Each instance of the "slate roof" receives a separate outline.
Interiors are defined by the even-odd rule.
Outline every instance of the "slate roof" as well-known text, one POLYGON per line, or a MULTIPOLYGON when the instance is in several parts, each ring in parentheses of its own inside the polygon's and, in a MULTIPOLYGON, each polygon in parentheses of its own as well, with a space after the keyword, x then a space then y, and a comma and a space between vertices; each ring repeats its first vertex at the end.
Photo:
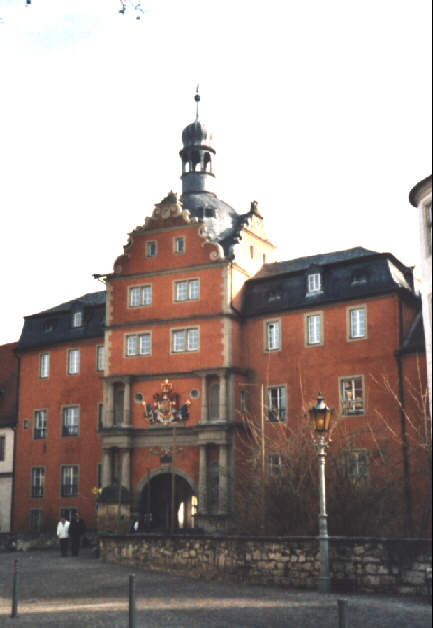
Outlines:
POLYGON ((389 253, 379 253, 359 247, 356 248, 265 265, 254 277, 247 282, 242 312, 246 317, 294 309, 317 307, 323 304, 344 300, 357 299, 398 290, 403 290, 414 298, 413 288, 412 269, 405 266, 389 253), (311 272, 318 272, 321 276, 321 291, 313 294, 307 294, 307 276, 311 272))
POLYGON ((396 353, 398 355, 402 355, 414 353, 425 353, 425 340, 423 320, 421 309, 415 316, 406 335, 403 340, 399 349, 396 353))
POLYGON ((190 212, 191 216, 203 220, 207 228, 210 239, 216 241, 221 244, 227 239, 231 237, 238 224, 239 216, 234 208, 218 198, 213 192, 194 192, 181 195, 182 207, 190 212), (206 211, 213 210, 214 216, 206 216, 206 211))
POLYGON ((9 427, 14 426, 17 422, 17 396, 18 374, 18 360, 14 352, 17 343, 8 343, 0 347, 0 427, 9 427))
POLYGON ((77 298, 36 314, 25 317, 24 324, 20 339, 17 345, 17 350, 22 350, 50 345, 62 342, 79 340, 97 337, 103 337, 105 322, 105 306, 106 294, 104 290, 96 293, 89 293, 77 298), (83 326, 74 328, 71 326, 72 314, 80 309, 83 313, 83 326))

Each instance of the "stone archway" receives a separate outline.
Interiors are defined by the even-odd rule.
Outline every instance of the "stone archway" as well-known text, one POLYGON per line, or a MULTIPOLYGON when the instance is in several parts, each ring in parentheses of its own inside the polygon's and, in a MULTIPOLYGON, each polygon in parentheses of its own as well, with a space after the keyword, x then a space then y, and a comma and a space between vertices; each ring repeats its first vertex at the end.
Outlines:
MULTIPOLYGON (((172 476, 170 471, 166 469, 154 471, 140 482, 135 493, 136 510, 139 518, 141 529, 162 530, 169 530, 171 521, 172 495, 172 476)), ((192 529, 194 525, 194 517, 197 507, 197 498, 195 488, 189 477, 182 471, 176 470, 174 486, 174 504, 175 514, 174 523, 176 529, 192 529)))

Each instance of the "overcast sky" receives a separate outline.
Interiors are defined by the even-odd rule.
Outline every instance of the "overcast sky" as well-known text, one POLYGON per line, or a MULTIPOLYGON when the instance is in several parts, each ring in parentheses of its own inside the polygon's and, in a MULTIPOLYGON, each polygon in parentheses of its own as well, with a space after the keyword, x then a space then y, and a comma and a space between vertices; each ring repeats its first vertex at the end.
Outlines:
POLYGON ((110 272, 130 232, 172 188, 179 193, 181 130, 194 119, 194 91, 199 82, 202 99, 200 117, 213 132, 216 155, 214 166, 217 195, 241 212, 248 211, 251 200, 257 199, 269 237, 277 246, 278 260, 360 246, 392 253, 409 266, 418 263, 418 225, 416 211, 408 204, 409 189, 431 172, 431 4, 429 0, 266 0, 141 0, 142 14, 128 4, 125 15, 119 14, 120 0, 31 0, 0 0, 0 177, 2 296, 0 343, 18 340, 24 317, 103 287, 91 274, 110 272))

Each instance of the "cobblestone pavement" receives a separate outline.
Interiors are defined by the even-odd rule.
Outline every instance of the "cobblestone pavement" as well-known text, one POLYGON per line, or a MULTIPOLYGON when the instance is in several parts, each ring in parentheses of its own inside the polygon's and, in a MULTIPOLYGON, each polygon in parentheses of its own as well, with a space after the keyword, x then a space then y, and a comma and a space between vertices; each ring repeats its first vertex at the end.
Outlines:
POLYGON ((323 595, 313 592, 287 590, 272 586, 258 586, 223 583, 104 563, 97 559, 87 549, 77 557, 62 558, 54 551, 0 554, 0 627, 107 628, 128 628, 128 577, 131 572, 136 574, 136 627, 217 628, 232 627, 338 628, 338 610, 337 599, 346 599, 348 604, 349 628, 426 628, 431 626, 432 610, 429 602, 390 597, 351 595, 323 595), (18 616, 10 619, 13 566, 17 558, 19 569, 19 591, 18 616))

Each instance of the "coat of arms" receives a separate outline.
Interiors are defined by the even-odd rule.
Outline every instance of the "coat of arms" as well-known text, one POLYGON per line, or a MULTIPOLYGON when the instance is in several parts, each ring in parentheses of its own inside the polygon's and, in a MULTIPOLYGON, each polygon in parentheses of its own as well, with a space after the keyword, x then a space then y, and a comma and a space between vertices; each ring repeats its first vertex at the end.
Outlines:
POLYGON ((172 422, 185 420, 189 418, 189 414, 188 410, 191 403, 188 399, 180 408, 178 402, 178 394, 174 393, 172 384, 166 379, 161 385, 161 392, 153 394, 153 406, 145 401, 142 402, 145 407, 145 417, 149 420, 151 424, 159 423, 166 425, 172 422))

